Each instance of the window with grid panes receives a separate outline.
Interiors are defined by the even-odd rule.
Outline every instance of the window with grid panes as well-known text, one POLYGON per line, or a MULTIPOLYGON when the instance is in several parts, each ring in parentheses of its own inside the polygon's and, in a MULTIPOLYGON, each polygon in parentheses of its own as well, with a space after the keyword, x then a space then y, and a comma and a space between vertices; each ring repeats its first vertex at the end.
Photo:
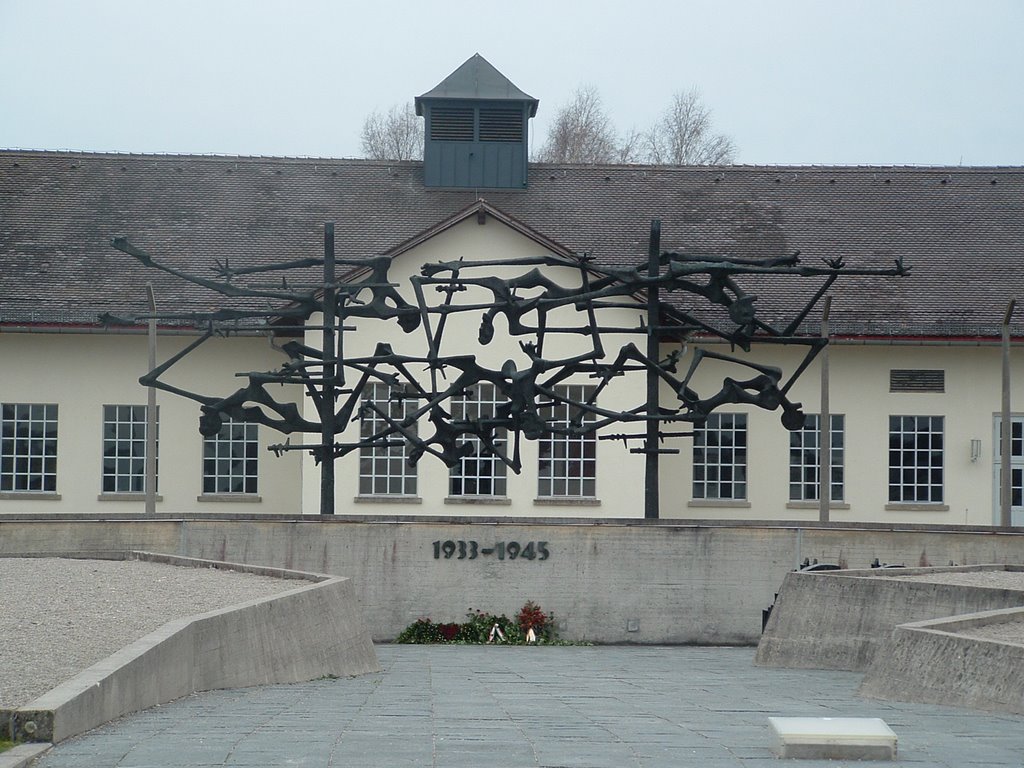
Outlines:
POLYGON ((203 438, 203 494, 258 494, 258 425, 225 420, 218 435, 203 438))
POLYGON ((103 440, 102 493, 145 493, 145 467, 146 459, 147 405, 104 405, 103 410, 103 440))
POLYGON ((0 491, 11 492, 25 492, 56 493, 56 485, 58 406, 54 404, 31 404, 5 403, 0 406, 0 491))
POLYGON ((745 500, 747 495, 747 415, 738 413, 711 413, 704 424, 695 426, 693 442, 693 498, 701 500, 745 500))
MULTIPOLYGON (((482 440, 474 435, 466 435, 459 438, 459 446, 467 443, 472 447, 468 455, 462 457, 457 465, 450 470, 449 481, 449 496, 487 496, 504 497, 506 493, 506 464, 490 451, 482 440)), ((494 417, 496 408, 507 401, 493 384, 481 383, 468 388, 463 396, 453 397, 451 401, 451 413, 453 422, 464 421, 484 421, 494 417)), ((493 433, 493 443, 503 451, 506 444, 506 428, 496 428, 493 433)))
POLYGON ((594 387, 586 385, 557 385, 553 391, 565 401, 556 401, 540 409, 541 416, 556 431, 545 434, 538 442, 539 454, 538 497, 579 497, 594 498, 596 494, 596 461, 597 439, 595 432, 586 428, 597 420, 595 415, 568 402, 587 402, 593 393, 594 387))
MULTIPOLYGON (((1024 507, 1024 418, 1018 417, 1011 417, 1010 446, 1011 461, 1010 478, 1011 507, 1024 507)), ((994 448, 997 464, 1001 462, 1001 444, 1002 434, 1001 419, 997 419, 996 442, 994 448)), ((995 481, 999 482, 999 473, 997 472, 995 481)))
MULTIPOLYGON (((789 498, 793 501, 816 501, 820 500, 819 479, 821 452, 821 420, 819 414, 807 414, 805 424, 802 429, 790 432, 790 471, 789 498)), ((830 500, 834 502, 842 502, 844 495, 844 415, 832 414, 830 418, 830 487, 831 491, 830 500)))
MULTIPOLYGON (((417 491, 417 468, 409 462, 410 445, 398 432, 390 438, 397 444, 365 446, 360 448, 359 495, 415 495, 417 491)), ((363 398, 360 420, 360 434, 362 441, 382 434, 392 427, 389 421, 400 422, 416 410, 417 401, 401 390, 394 390, 382 383, 372 383, 363 398)), ((416 435, 416 424, 407 428, 416 435)))
POLYGON ((941 503, 943 499, 944 453, 944 416, 889 416, 889 501, 895 503, 941 503))

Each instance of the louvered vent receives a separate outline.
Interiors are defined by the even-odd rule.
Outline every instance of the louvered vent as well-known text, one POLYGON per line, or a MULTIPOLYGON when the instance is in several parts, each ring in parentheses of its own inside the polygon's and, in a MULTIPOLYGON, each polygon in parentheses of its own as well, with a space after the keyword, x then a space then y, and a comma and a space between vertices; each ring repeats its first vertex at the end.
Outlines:
POLYGON ((940 393, 944 392, 944 370, 898 369, 890 369, 890 392, 921 392, 940 393))
POLYGON ((480 133, 479 137, 481 141, 510 142, 521 142, 523 137, 523 118, 522 109, 480 109, 480 133))
POLYGON ((442 141, 474 141, 474 108, 446 107, 434 107, 431 111, 430 135, 432 139, 442 141))

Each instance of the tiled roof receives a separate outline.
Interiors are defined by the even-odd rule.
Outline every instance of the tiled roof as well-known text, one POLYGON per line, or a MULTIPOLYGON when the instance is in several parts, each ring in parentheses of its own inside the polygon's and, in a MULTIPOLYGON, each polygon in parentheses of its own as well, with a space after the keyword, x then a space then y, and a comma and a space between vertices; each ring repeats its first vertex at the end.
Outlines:
MULTIPOLYGON (((842 256, 850 267, 890 267, 898 256, 912 269, 909 277, 848 279, 833 286, 832 328, 838 333, 890 336, 997 336, 1008 300, 1024 296, 1024 168, 826 167, 682 167, 531 165, 528 188, 522 192, 424 189, 420 162, 0 151, 0 323, 93 323, 99 311, 127 314, 146 311, 145 283, 152 280, 161 310, 206 311, 222 303, 217 295, 146 268, 108 244, 111 236, 126 235, 139 247, 186 270, 207 273, 215 258, 236 264, 264 264, 322 254, 322 223, 336 221, 338 256, 352 258, 384 253, 436 226, 482 197, 492 206, 572 252, 592 255, 600 265, 632 266, 645 262, 650 220, 661 218, 663 249, 758 258, 800 253, 805 264, 842 256)), ((755 286, 759 316, 770 320, 792 310, 812 288, 804 281, 772 279, 755 286)))

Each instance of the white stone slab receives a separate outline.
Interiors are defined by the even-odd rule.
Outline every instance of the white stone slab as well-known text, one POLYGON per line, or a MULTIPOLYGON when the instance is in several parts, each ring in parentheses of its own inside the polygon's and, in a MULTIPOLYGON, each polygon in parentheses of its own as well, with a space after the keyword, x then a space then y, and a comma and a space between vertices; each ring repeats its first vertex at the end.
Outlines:
POLYGON ((895 760, 897 749, 897 736, 881 718, 768 717, 773 736, 773 747, 778 757, 814 759, 878 760, 895 760))

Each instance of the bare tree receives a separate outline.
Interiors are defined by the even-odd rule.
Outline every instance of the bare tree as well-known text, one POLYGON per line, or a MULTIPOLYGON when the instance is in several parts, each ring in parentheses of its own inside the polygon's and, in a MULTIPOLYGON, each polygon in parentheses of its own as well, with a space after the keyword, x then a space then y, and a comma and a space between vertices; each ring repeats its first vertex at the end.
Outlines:
POLYGON ((385 114, 375 110, 364 120, 361 136, 363 154, 368 158, 382 160, 422 160, 424 136, 423 120, 417 116, 412 103, 407 103, 403 106, 393 105, 385 114))
POLYGON ((635 164, 643 162, 644 158, 643 155, 645 143, 645 134, 634 127, 622 137, 618 144, 615 162, 619 164, 635 164))
POLYGON ((710 110, 704 103, 699 91, 695 88, 674 93, 671 104, 645 136, 645 147, 649 161, 653 164, 684 165, 711 165, 731 163, 735 155, 735 146, 729 137, 714 132, 710 110))
POLYGON ((619 149, 615 130, 605 110, 600 96, 595 87, 588 85, 577 88, 568 103, 559 110, 549 131, 548 138, 536 158, 541 162, 568 163, 613 163, 618 159, 619 149))

